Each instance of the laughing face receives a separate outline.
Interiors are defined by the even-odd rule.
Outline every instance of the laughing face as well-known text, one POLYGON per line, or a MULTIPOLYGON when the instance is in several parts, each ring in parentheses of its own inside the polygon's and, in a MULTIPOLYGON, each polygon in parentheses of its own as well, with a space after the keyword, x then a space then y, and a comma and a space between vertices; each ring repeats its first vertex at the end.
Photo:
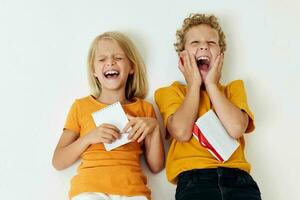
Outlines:
POLYGON ((125 89, 127 79, 129 74, 133 74, 133 69, 129 60, 124 52, 117 42, 113 40, 109 39, 101 39, 98 43, 98 45, 94 62, 94 76, 97 77, 102 87, 102 91, 121 90, 125 89))
POLYGON ((188 50, 195 57, 198 68, 201 75, 204 80, 204 82, 208 72, 211 68, 212 67, 215 60, 220 53, 221 51, 219 44, 219 36, 217 30, 216 30, 205 24, 200 24, 202 25, 195 26, 191 28, 186 32, 185 37, 185 42, 184 49, 188 50))

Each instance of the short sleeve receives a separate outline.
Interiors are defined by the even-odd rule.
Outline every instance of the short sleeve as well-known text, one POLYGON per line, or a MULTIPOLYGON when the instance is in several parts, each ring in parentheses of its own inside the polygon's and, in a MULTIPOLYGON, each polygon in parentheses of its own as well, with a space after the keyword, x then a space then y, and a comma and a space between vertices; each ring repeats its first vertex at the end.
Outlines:
POLYGON ((167 87, 158 89, 155 93, 155 101, 159 109, 163 119, 164 126, 166 127, 167 123, 169 117, 176 112, 181 105, 183 101, 183 99, 179 94, 177 90, 171 86, 172 87, 167 87))
POLYGON ((80 132, 80 128, 79 117, 80 119, 79 112, 79 106, 76 100, 72 105, 67 116, 67 118, 64 127, 64 131, 65 129, 69 130, 74 131, 74 132, 79 134, 80 132))
POLYGON ((157 118, 155 112, 153 105, 150 105, 150 108, 149 117, 157 118))
POLYGON ((247 133, 252 132, 255 128, 254 121, 254 117, 248 105, 247 101, 247 97, 246 92, 243 81, 241 80, 237 80, 232 82, 231 82, 228 87, 229 91, 229 99, 232 103, 243 111, 247 113, 249 117, 249 121, 248 126, 245 132, 247 133))
POLYGON ((150 102, 143 100, 143 106, 142 108, 144 112, 144 116, 147 117, 149 117, 156 118, 156 114, 153 106, 150 102))

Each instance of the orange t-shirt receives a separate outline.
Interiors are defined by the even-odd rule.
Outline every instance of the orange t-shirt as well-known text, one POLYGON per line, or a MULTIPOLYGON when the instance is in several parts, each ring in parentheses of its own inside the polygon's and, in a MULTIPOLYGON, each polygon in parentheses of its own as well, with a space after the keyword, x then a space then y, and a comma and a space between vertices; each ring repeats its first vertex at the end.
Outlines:
MULTIPOLYGON (((137 196, 141 195, 145 196, 149 199, 151 199, 151 193, 147 185, 147 177, 143 174, 140 163, 140 157, 142 153, 142 147, 136 142, 131 142, 110 151, 106 151, 102 143, 90 145, 81 156, 81 163, 77 170, 77 174, 71 181, 71 188, 68 196, 71 198, 83 192, 98 192, 110 194, 130 196, 137 196)), ((94 112, 107 106, 95 100, 92 96, 90 96, 76 100, 73 104, 68 114, 64 129, 70 130, 83 136, 96 128, 96 126, 91 115, 94 112)), ((137 98, 131 103, 122 105, 124 112, 133 116, 146 117, 155 117, 155 112, 152 105, 145 101, 137 98)))
MULTIPOLYGON (((193 137, 187 142, 180 142, 173 138, 172 137, 166 161, 166 171, 168 180, 172 183, 176 184, 178 175, 182 172, 194 169, 215 168, 220 167, 237 168, 249 172, 250 170, 250 165, 246 160, 244 154, 245 141, 243 137, 239 138, 240 145, 238 148, 230 158, 230 159, 223 163, 219 162, 216 158, 193 137)), ((181 84, 178 82, 174 82, 171 86, 158 89, 155 93, 155 100, 163 117, 164 125, 166 126, 169 116, 176 112, 183 102, 186 94, 186 86, 181 84)), ((219 85, 220 91, 236 106, 247 113, 249 117, 249 123, 246 132, 250 132, 254 129, 253 116, 248 106, 246 94, 242 80, 238 80, 232 82, 226 86, 219 85)), ((200 90, 200 98, 198 116, 199 117, 206 113, 209 109, 213 109, 208 95, 206 91, 200 90)))

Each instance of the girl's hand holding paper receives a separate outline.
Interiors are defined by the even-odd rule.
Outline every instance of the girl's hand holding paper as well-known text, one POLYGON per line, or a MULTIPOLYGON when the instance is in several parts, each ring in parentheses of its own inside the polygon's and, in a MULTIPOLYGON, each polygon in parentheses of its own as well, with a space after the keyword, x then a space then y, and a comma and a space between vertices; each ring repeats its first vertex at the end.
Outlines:
POLYGON ((104 123, 97 127, 88 134, 86 136, 90 144, 105 143, 111 143, 120 138, 120 133, 119 129, 115 126, 111 124, 104 123))
POLYGON ((128 120, 129 118, 129 123, 127 124, 123 130, 123 132, 125 132, 130 131, 128 132, 129 134, 128 139, 130 140, 139 142, 139 143, 143 141, 147 135, 151 134, 154 130, 156 128, 159 126, 157 121, 155 118, 147 117, 134 117, 127 114, 128 120), (130 128, 131 126, 131 130, 130 128))

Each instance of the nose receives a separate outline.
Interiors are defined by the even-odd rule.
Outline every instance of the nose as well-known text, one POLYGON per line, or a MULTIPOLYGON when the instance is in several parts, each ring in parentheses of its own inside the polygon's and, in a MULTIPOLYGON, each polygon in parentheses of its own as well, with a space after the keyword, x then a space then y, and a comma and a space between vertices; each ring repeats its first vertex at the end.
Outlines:
POLYGON ((107 61, 106 65, 111 66, 115 64, 115 60, 112 58, 108 58, 107 61))
POLYGON ((203 42, 201 42, 198 47, 198 50, 203 51, 207 51, 208 50, 208 46, 207 43, 203 42))

